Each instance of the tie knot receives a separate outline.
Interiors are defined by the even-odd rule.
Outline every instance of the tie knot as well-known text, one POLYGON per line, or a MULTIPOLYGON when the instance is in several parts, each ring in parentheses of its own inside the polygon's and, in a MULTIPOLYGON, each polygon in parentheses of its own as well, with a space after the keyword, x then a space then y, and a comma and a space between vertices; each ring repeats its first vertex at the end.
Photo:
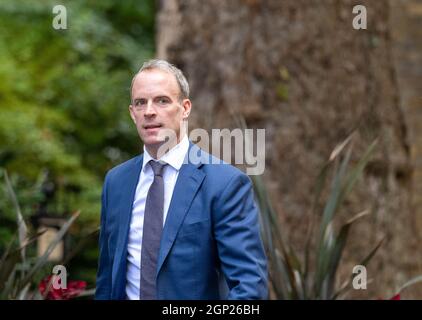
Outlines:
POLYGON ((151 160, 149 163, 153 171, 155 176, 162 176, 164 167, 168 164, 164 163, 161 163, 157 161, 151 160))

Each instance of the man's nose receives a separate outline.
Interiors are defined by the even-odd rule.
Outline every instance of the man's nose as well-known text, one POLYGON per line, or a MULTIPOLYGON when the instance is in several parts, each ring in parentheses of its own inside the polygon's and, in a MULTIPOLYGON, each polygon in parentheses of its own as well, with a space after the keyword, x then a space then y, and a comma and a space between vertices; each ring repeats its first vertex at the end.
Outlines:
POLYGON ((155 107, 154 109, 153 104, 151 100, 150 99, 147 103, 147 105, 145 111, 145 116, 151 116, 156 114, 155 107))

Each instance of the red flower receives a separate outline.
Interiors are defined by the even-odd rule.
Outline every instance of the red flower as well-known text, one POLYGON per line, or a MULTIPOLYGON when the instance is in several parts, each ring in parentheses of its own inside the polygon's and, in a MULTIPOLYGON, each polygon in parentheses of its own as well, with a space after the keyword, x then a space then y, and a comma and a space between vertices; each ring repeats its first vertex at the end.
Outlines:
POLYGON ((38 287, 41 294, 45 299, 50 300, 67 300, 73 298, 77 296, 84 291, 87 285, 85 281, 67 281, 67 289, 62 288, 56 289, 53 287, 54 277, 50 275, 43 279, 40 283, 38 287), (48 293, 45 292, 48 290, 48 293))
POLYGON ((397 294, 395 295, 391 298, 388 300, 401 300, 400 294, 397 294))

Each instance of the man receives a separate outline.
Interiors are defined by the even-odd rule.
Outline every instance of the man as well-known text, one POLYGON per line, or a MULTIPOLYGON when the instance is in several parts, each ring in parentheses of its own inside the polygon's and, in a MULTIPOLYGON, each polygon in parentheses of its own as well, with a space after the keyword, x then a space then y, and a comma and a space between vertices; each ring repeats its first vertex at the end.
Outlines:
POLYGON ((267 263, 259 231, 258 211, 254 199, 250 179, 239 170, 225 163, 213 164, 211 157, 189 141, 181 123, 187 121, 191 108, 188 83, 180 70, 164 60, 152 60, 145 63, 132 80, 130 115, 144 144, 144 153, 110 170, 106 176, 103 189, 102 202, 99 264, 97 278, 96 299, 268 299, 267 263), (188 157, 194 153, 200 161, 191 162, 188 157))

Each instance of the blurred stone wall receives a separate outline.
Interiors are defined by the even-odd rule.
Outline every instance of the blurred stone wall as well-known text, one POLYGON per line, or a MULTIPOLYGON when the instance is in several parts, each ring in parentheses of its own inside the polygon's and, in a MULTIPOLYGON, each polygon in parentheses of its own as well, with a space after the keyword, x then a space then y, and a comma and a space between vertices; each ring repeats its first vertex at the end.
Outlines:
MULTIPOLYGON (((397 78, 400 95, 400 101, 406 116, 409 138, 411 162, 413 167, 411 201, 411 209, 414 213, 416 217, 416 226, 418 231, 419 241, 421 241, 422 235, 422 0, 390 0, 391 6, 392 30, 394 61, 396 68, 397 78)), ((422 262, 419 258, 419 270, 422 270, 422 262)))

